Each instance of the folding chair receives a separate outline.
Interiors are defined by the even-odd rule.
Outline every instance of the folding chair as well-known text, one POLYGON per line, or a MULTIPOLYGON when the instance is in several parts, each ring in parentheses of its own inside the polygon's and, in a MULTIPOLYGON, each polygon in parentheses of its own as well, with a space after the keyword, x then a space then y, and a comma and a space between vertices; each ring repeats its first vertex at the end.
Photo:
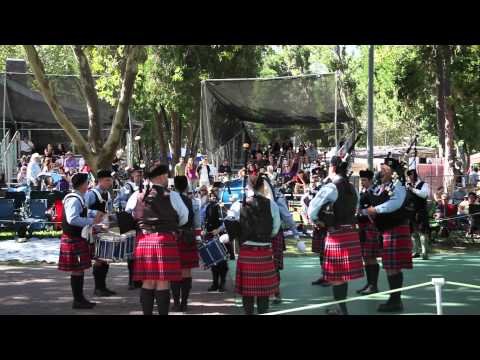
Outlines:
POLYGON ((34 230, 35 231, 43 230, 46 226, 45 222, 48 221, 47 212, 48 207, 47 204, 47 199, 34 199, 30 201, 30 218, 26 220, 31 224, 28 226, 28 230, 31 234, 34 230))
POLYGON ((0 198, 0 228, 13 229, 14 227, 12 221, 16 220, 15 219, 15 208, 14 199, 6 199, 2 198, 1 200, 0 198), (1 221, 5 219, 5 222, 1 221))
POLYGON ((25 203, 26 199, 26 193, 22 191, 18 191, 20 192, 8 192, 5 194, 5 198, 8 199, 12 199, 14 200, 14 204, 15 210, 17 210, 18 211, 22 209, 25 203))

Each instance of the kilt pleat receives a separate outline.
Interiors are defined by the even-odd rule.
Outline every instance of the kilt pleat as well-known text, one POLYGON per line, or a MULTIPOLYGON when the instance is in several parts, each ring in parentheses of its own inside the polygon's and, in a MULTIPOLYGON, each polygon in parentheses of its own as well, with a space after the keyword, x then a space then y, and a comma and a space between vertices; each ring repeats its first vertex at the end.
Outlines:
POLYGON ((178 246, 180 259, 181 269, 188 269, 195 268, 199 267, 199 256, 197 246, 195 242, 189 243, 184 240, 182 235, 179 236, 178 246))
POLYGON ((90 268, 92 259, 91 248, 87 241, 80 237, 72 237, 66 234, 62 234, 60 244, 60 248, 58 265, 58 269, 62 271, 81 271, 90 268))
POLYGON ((364 232, 364 240, 361 244, 362 254, 363 258, 374 258, 381 257, 382 253, 382 247, 380 242, 378 238, 380 234, 373 223, 367 222, 369 223, 359 223, 360 232, 364 232))
POLYGON ((242 296, 261 296, 263 297, 273 295, 279 291, 279 279, 278 274, 275 268, 273 257, 273 252, 271 248, 250 247, 245 245, 240 247, 239 256, 237 262, 235 291, 242 296))
POLYGON ((348 230, 350 231, 335 233, 328 233, 325 242, 324 260, 322 266, 325 280, 330 281, 347 281, 363 277, 364 275, 360 243, 357 231, 348 230))
POLYGON ((413 269, 412 256, 412 242, 410 234, 410 225, 401 225, 383 232, 383 242, 382 263, 384 269, 388 270, 413 269))
POLYGON ((133 281, 140 281, 150 280, 159 281, 179 281, 182 279, 180 258, 176 235, 169 233, 155 233, 151 234, 140 234, 137 238, 137 243, 133 257, 134 261, 133 276, 133 281))
POLYGON ((273 257, 276 271, 277 270, 282 270, 284 266, 283 257, 283 253, 285 244, 283 232, 281 229, 276 236, 272 238, 272 245, 273 257))

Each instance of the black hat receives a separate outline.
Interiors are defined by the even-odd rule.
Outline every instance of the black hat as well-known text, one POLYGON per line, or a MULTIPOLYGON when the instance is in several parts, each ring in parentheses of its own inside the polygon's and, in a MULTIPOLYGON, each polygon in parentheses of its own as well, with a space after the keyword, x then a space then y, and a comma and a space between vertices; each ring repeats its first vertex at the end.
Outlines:
POLYGON ((331 157, 330 162, 330 166, 334 166, 337 167, 341 165, 342 161, 341 157, 335 155, 331 157))
POLYGON ((154 167, 150 169, 150 170, 146 176, 150 179, 169 173, 169 168, 167 165, 161 164, 159 165, 154 167))
POLYGON ((415 169, 411 169, 407 171, 407 176, 408 176, 415 175, 413 176, 417 175, 417 171, 415 169))
POLYGON ((71 181, 74 188, 76 189, 80 186, 88 181, 88 174, 86 173, 77 173, 72 176, 71 181))
POLYGON ((188 181, 186 176, 175 176, 174 179, 174 185, 177 190, 181 192, 184 192, 188 187, 188 181))
POLYGON ((397 172, 401 170, 401 166, 400 162, 396 159, 388 157, 384 159, 384 163, 382 164, 389 166, 393 171, 397 171, 397 172))
POLYGON ((111 178, 112 176, 112 171, 110 170, 102 169, 97 172, 97 177, 98 179, 107 178, 111 178))
POLYGON ((374 175, 373 171, 372 171, 368 169, 364 170, 361 170, 359 173, 360 178, 366 178, 370 180, 372 180, 374 176, 374 175))

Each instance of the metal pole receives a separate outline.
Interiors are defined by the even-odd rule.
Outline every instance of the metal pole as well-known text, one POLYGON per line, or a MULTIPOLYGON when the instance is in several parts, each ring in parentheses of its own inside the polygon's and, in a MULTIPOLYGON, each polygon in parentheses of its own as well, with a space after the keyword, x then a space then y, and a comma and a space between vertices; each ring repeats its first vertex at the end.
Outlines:
POLYGON ((369 51, 369 62, 368 73, 369 77, 368 86, 368 119, 367 138, 368 160, 368 166, 370 170, 373 170, 373 157, 374 153, 373 134, 374 129, 373 120, 373 95, 374 57, 374 46, 370 44, 369 51))
POLYGON ((127 162, 129 167, 133 166, 133 152, 132 145, 133 145, 132 141, 133 137, 132 128, 132 124, 131 119, 130 112, 128 109, 129 132, 129 139, 130 139, 128 143, 128 158, 127 162))
POLYGON ((437 315, 443 315, 442 300, 442 287, 445 283, 445 279, 443 278, 432 278, 432 284, 434 285, 435 289, 436 303, 437 311, 437 315))
POLYGON ((6 86, 7 82, 6 73, 4 73, 4 80, 3 99, 3 138, 5 138, 6 130, 6 122, 5 118, 6 114, 6 94, 7 88, 6 86))
POLYGON ((335 145, 337 152, 338 150, 338 141, 337 116, 337 100, 338 102, 337 95, 337 72, 335 72, 335 94, 334 101, 335 105, 334 116, 335 136, 335 145))

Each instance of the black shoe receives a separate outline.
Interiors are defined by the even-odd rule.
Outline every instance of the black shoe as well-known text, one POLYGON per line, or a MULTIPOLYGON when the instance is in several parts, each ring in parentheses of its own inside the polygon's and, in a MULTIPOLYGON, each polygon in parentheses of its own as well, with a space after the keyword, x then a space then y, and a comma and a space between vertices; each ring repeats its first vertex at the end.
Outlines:
POLYGON ((112 292, 107 289, 102 289, 104 290, 99 289, 95 289, 94 294, 95 296, 102 297, 109 297, 115 294, 117 293, 112 292))
POLYGON ((368 295, 376 293, 378 293, 378 288, 376 286, 372 285, 368 285, 367 288, 360 292, 359 294, 364 295, 368 295))
POLYGON ((347 315, 345 314, 337 307, 333 308, 330 308, 326 310, 326 315, 347 315))
POLYGON ((218 286, 218 291, 223 293, 224 291, 225 293, 225 284, 220 284, 219 288, 218 286))
POLYGON ((403 304, 400 300, 400 302, 394 302, 388 301, 387 303, 383 304, 380 305, 377 310, 379 312, 398 312, 403 310, 403 304))
POLYGON ((277 305, 282 303, 282 299, 281 296, 275 296, 272 302, 272 304, 277 305))
POLYGON ((214 284, 206 290, 209 292, 211 292, 218 291, 219 289, 218 285, 214 284))
POLYGON ((422 254, 422 259, 424 260, 428 260, 429 258, 428 254, 424 253, 426 254, 422 254))
POLYGON ((362 288, 355 291, 357 292, 355 293, 360 294, 364 291, 369 287, 369 284, 367 284, 362 288))
POLYGON ((179 312, 183 311, 181 309, 181 305, 179 304, 174 304, 172 307, 171 311, 174 312, 179 312))
POLYGON ((319 278, 319 279, 313 282, 312 281, 312 285, 316 285, 329 286, 330 284, 323 278, 319 278))
POLYGON ((74 300, 73 303, 72 308, 75 309, 92 309, 97 304, 84 300, 80 301, 74 300))
POLYGON ((128 288, 128 290, 135 290, 136 288, 134 284, 133 283, 129 283, 128 288))
POLYGON ((412 258, 419 258, 421 256, 420 253, 416 253, 412 255, 412 258))
POLYGON ((182 303, 180 306, 180 310, 178 311, 182 312, 186 312, 188 308, 187 303, 182 303))

